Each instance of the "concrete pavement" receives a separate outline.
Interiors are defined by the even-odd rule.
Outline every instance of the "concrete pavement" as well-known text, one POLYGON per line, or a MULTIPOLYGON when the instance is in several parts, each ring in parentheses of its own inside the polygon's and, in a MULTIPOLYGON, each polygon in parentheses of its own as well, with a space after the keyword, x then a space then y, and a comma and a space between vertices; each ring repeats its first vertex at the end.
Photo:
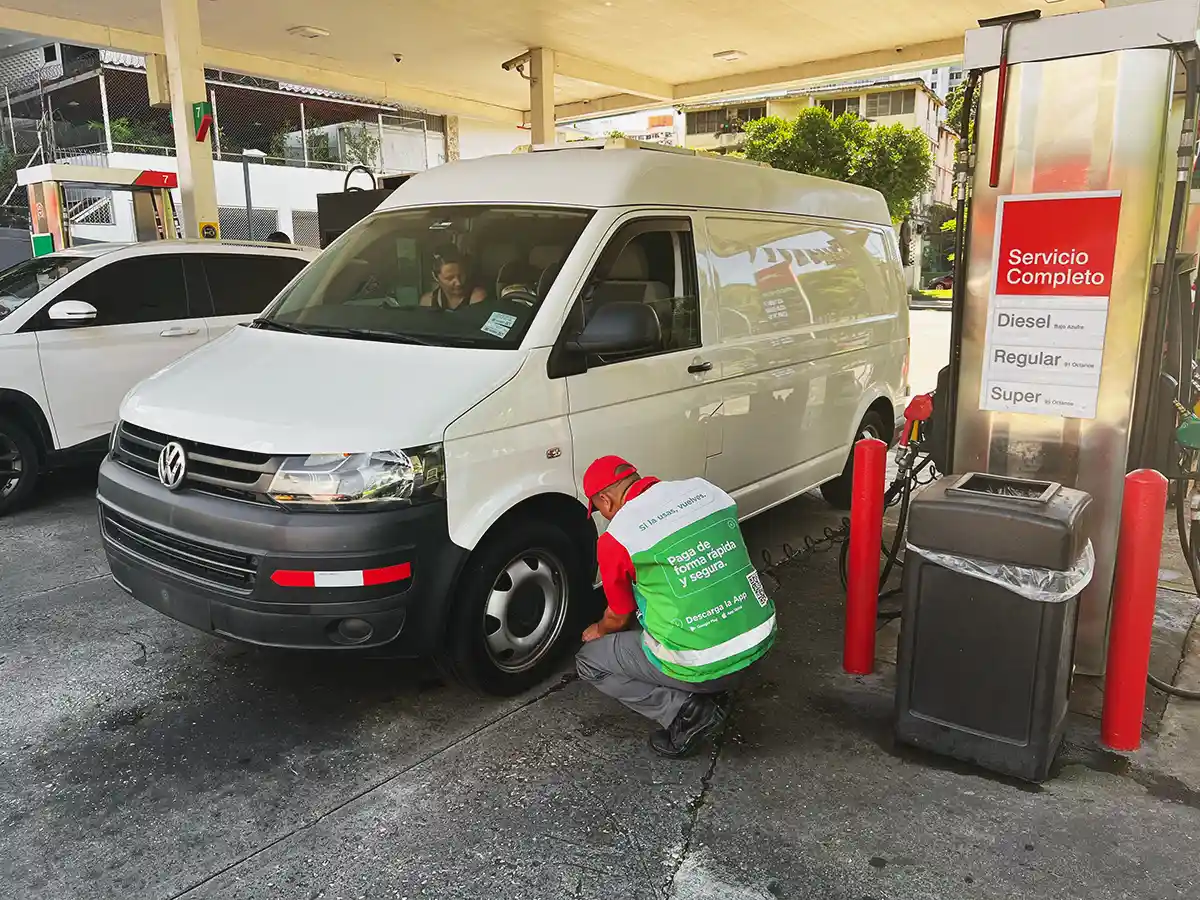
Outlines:
MULTIPOLYGON (((1097 748, 1096 687, 1082 682, 1055 779, 1040 788, 1018 784, 892 744, 889 630, 881 632, 879 673, 861 680, 840 673, 841 600, 834 551, 780 569, 775 595, 782 629, 779 644, 737 700, 730 726, 714 747, 682 763, 660 760, 645 747, 650 725, 572 679, 569 669, 526 696, 498 702, 443 683, 427 665, 263 652, 203 636, 141 607, 107 578, 94 515, 94 474, 54 475, 41 505, 0 522, 0 896, 17 900, 119 898, 548 898, 675 898, 679 900, 1039 898, 1193 898, 1200 895, 1195 838, 1200 829, 1200 706, 1152 696, 1147 747, 1127 758, 1097 748)), ((1200 640, 1193 627, 1198 601, 1183 592, 1161 593, 1153 663, 1156 673, 1200 688, 1200 640), (1188 633, 1192 650, 1179 666, 1188 633)), ((745 529, 755 552, 797 545, 839 519, 817 499, 807 496, 755 519, 745 529)), ((914 314, 914 387, 927 390, 937 369, 928 348, 947 323, 944 313, 914 314)))
MULTIPOLYGON (((647 724, 568 676, 512 701, 485 700, 440 682, 425 666, 271 653, 241 648, 190 631, 130 601, 102 573, 88 479, 62 476, 47 503, 0 523, 0 610, 0 894, 4 898, 495 898, 827 898, 1196 897, 1200 889, 1193 837, 1200 832, 1200 783, 1164 739, 1127 762, 1095 748, 1095 720, 1076 716, 1056 780, 1040 788, 1013 784, 962 766, 895 748, 890 739, 890 669, 864 680, 842 676, 839 666, 840 605, 834 552, 782 569, 776 595, 783 632, 777 648, 738 700, 730 728, 716 747, 689 761, 667 762, 646 748, 647 724)), ((793 544, 837 520, 818 499, 804 498, 753 521, 746 531, 756 550, 793 544)))

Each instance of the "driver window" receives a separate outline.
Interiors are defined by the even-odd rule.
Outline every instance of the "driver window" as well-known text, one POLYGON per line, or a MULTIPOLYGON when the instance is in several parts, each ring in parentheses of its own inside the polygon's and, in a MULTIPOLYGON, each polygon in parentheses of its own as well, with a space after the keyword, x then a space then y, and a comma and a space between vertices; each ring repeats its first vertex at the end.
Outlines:
MULTIPOLYGON (((701 343, 699 303, 696 276, 695 253, 690 220, 656 220, 661 228, 647 227, 645 220, 628 223, 615 235, 595 272, 583 300, 583 314, 585 326, 597 309, 608 303, 622 301, 644 303, 652 309, 659 321, 662 342, 654 352, 640 356, 672 352, 698 347, 701 343)), ((605 365, 619 360, 607 358, 598 362, 605 365)))

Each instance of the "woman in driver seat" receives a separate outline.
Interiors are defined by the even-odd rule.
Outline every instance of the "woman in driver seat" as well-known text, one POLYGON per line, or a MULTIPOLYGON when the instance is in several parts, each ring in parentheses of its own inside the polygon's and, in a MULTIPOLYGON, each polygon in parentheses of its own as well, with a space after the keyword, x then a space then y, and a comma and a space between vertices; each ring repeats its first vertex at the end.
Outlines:
POLYGON ((467 267, 457 249, 452 246, 447 246, 434 254, 433 274, 435 282, 435 288, 421 297, 420 305, 450 311, 469 305, 483 302, 486 298, 486 290, 481 286, 467 288, 467 267))

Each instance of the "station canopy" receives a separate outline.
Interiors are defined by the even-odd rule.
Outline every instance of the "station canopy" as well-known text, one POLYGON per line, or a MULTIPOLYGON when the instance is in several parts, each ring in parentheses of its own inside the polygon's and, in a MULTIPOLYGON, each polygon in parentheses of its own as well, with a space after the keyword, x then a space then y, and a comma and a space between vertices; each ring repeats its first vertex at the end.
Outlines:
MULTIPOLYGON (((561 121, 831 79, 854 73, 921 67, 962 57, 962 35, 981 19, 1034 9, 1053 15, 1103 7, 1103 0, 841 0, 835 4, 805 0, 760 0, 741 4, 722 0, 423 0, 403 3, 387 0, 197 0, 207 66, 416 106, 437 112, 522 124, 531 106, 529 84, 515 68, 505 72, 500 65, 536 47, 554 50, 556 117, 561 121)), ((4 28, 80 44, 143 54, 163 52, 160 0, 0 0, 0 23, 4 28)))

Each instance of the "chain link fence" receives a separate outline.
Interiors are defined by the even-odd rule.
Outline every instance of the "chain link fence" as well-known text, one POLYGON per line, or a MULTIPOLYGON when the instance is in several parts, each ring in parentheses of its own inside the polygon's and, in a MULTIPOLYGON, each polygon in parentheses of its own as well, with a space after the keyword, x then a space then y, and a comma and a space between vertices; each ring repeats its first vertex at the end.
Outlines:
MULTIPOLYGON (((341 189, 341 178, 332 174, 363 165, 376 174, 412 173, 446 162, 445 118, 439 116, 351 98, 312 88, 208 69, 206 82, 214 120, 210 145, 217 165, 217 197, 222 235, 229 239, 261 239, 281 229, 297 243, 319 246, 315 195, 341 189), (251 196, 247 198, 242 163, 253 163, 251 196), (260 165, 308 171, 267 176, 260 165), (248 217, 246 202, 254 204, 248 217)), ((69 60, 28 72, 0 87, 0 219, 28 217, 25 195, 16 186, 16 170, 46 162, 118 167, 175 168, 164 160, 176 154, 170 109, 151 106, 142 57, 77 47, 69 60)), ((128 197, 72 187, 66 202, 72 225, 112 225, 125 218, 116 211, 128 197)))
POLYGON ((292 212, 292 226, 293 232, 291 236, 294 243, 315 248, 320 248, 320 233, 316 210, 294 210, 292 212))
POLYGON ((248 219, 246 207, 237 207, 221 206, 218 210, 221 236, 228 240, 266 240, 271 234, 280 230, 279 217, 279 210, 251 207, 248 219))

